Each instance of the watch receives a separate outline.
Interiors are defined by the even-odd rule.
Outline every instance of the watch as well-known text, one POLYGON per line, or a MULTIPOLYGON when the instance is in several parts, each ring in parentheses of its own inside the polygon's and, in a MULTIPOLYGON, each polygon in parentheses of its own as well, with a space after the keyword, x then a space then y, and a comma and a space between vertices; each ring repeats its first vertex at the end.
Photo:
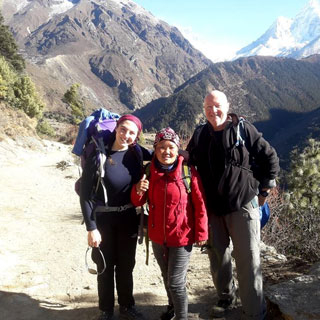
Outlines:
POLYGON ((270 191, 269 191, 263 190, 265 191, 260 191, 259 194, 264 197, 267 197, 269 195, 270 191))

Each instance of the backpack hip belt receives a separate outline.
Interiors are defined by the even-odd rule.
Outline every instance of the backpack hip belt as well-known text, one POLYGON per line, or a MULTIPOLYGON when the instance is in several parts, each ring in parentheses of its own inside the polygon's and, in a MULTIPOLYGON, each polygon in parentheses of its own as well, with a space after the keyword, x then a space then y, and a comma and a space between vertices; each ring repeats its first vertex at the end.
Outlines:
POLYGON ((126 210, 134 207, 133 204, 130 203, 122 206, 107 206, 109 205, 101 206, 97 206, 94 211, 94 213, 99 213, 97 212, 101 213, 114 212, 122 212, 126 210))

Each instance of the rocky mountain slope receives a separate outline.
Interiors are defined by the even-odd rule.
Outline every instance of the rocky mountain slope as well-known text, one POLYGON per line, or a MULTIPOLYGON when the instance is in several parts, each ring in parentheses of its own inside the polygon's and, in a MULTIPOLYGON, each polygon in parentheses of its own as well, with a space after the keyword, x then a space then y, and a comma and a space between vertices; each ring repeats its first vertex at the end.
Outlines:
POLYGON ((63 110, 61 98, 68 87, 75 82, 82 84, 82 92, 88 105, 94 108, 102 106, 112 111, 122 112, 139 108, 157 97, 169 95, 178 86, 209 65, 209 61, 187 41, 177 29, 158 19, 130 0, 99 0, 95 1, 81 0, 41 0, 23 1, 4 0, 2 10, 4 16, 15 36, 22 51, 28 62, 28 71, 44 96, 51 111, 63 110))

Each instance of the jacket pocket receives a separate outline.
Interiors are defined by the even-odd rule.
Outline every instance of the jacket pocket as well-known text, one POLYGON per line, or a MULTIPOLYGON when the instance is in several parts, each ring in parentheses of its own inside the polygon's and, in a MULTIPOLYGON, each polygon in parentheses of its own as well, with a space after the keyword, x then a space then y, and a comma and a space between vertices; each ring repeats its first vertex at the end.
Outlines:
POLYGON ((252 171, 236 165, 229 163, 226 168, 223 175, 220 180, 218 187, 218 193, 229 205, 230 212, 234 211, 238 211, 242 205, 254 197, 256 193, 258 186, 258 182, 253 176, 252 171))

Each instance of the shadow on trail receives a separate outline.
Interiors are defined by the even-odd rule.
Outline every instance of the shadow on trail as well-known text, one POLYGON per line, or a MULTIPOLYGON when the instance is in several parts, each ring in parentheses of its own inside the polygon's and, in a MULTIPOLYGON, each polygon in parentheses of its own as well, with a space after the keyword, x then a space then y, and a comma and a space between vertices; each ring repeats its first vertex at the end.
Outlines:
POLYGON ((77 320, 92 320, 97 313, 97 308, 79 308, 71 310, 68 310, 68 304, 55 303, 44 300, 37 300, 24 293, 10 292, 0 291, 0 309, 1 319, 10 320, 35 320, 39 319, 54 320, 77 320))
MULTIPOLYGON (((52 301, 40 300, 35 299, 24 293, 0 291, 0 318, 6 320, 36 320, 40 319, 51 320, 93 320, 97 319, 99 312, 98 307, 89 307, 85 308, 81 307, 70 309, 69 302, 63 303, 53 303, 52 301)), ((159 299, 156 295, 143 293, 145 294, 135 294, 136 304, 138 309, 144 316, 146 320, 159 320, 161 313, 165 311, 165 306, 154 305, 153 301, 159 301, 159 299)), ((190 305, 190 312, 197 314, 200 314, 207 306, 203 303, 199 303, 190 305)), ((77 303, 86 302, 92 302, 91 296, 89 299, 76 299, 77 303)), ((118 306, 116 306, 114 320, 118 320, 118 306)), ((196 317, 193 319, 207 319, 209 318, 200 316, 202 317, 196 317)))

